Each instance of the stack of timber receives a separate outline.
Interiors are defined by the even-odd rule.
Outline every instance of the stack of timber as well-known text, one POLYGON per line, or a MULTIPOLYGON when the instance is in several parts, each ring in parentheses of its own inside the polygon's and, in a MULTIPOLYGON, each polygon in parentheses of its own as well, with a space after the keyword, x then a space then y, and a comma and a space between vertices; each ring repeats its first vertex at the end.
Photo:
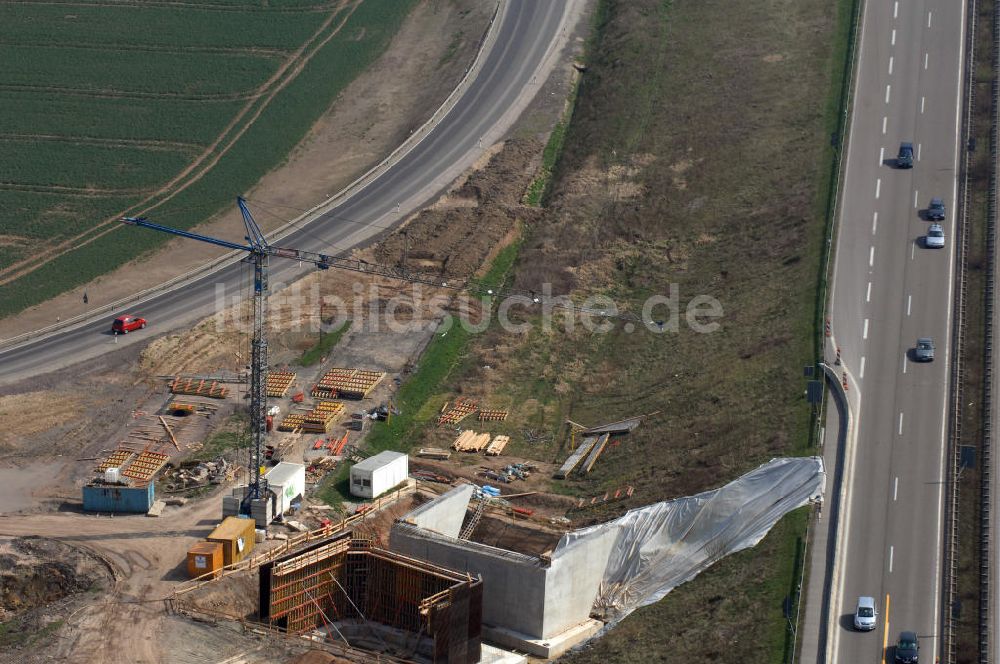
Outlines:
POLYGON ((508 415, 508 411, 499 409, 486 409, 478 411, 478 421, 505 421, 508 415))
POLYGON ((311 410, 305 413, 290 413, 284 417, 278 427, 279 431, 287 432, 300 431, 304 433, 317 434, 329 433, 343 409, 343 405, 335 402, 320 402, 311 410))
POLYGON ((339 398, 360 400, 366 398, 385 375, 384 372, 368 370, 347 368, 331 368, 322 378, 312 390, 312 396, 320 398, 339 398))
POLYGON ((590 472, 599 457, 605 448, 610 437, 610 433, 604 433, 603 435, 599 436, 590 453, 580 470, 580 474, 586 474, 590 472))
POLYGON ((598 439, 597 435, 583 438, 579 445, 567 459, 561 467, 555 472, 554 477, 557 479, 565 479, 588 453, 592 450, 598 439))
POLYGON ((220 399, 226 398, 228 394, 228 388, 222 386, 216 381, 210 381, 202 379, 184 379, 179 376, 175 377, 170 386, 171 393, 179 394, 203 396, 220 399))
POLYGON ((460 397, 452 403, 446 403, 438 420, 438 425, 451 424, 455 424, 459 422, 477 409, 478 403, 476 400, 460 397))
POLYGON ((266 393, 268 397, 279 398, 283 398, 296 379, 296 373, 289 371, 272 371, 267 374, 266 393))
POLYGON ((449 459, 451 453, 447 450, 436 448, 422 448, 418 451, 417 456, 426 458, 430 458, 440 460, 445 460, 449 459))
POLYGON ((507 436, 498 434, 486 448, 485 454, 491 456, 499 456, 511 439, 507 436))
POLYGON ((456 439, 452 446, 456 451, 469 452, 479 452, 490 443, 490 433, 477 434, 474 430, 464 430, 456 439))

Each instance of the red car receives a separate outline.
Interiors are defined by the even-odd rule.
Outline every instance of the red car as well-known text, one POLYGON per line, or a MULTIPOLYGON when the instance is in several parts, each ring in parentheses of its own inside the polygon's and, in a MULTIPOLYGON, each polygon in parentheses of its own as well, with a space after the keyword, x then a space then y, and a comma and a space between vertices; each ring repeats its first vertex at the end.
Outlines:
POLYGON ((112 332, 117 333, 126 334, 130 331, 146 327, 147 321, 143 318, 132 315, 124 315, 115 319, 112 325, 112 332))

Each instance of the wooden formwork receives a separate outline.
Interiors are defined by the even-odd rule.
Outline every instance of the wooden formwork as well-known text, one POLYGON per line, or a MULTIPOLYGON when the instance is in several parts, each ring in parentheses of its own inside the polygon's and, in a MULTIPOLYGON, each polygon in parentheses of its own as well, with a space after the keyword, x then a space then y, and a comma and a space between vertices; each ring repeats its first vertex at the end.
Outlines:
POLYGON ((478 402, 473 399, 460 397, 451 403, 446 403, 438 420, 438 426, 446 424, 456 424, 476 410, 478 406, 478 402))
POLYGON ((478 411, 478 421, 505 421, 509 413, 507 410, 497 409, 486 409, 478 411))
POLYGON ((296 379, 296 373, 289 371, 270 371, 267 376, 266 393, 268 397, 280 398, 284 397, 296 379))
POLYGON ((95 467, 95 472, 102 473, 110 468, 120 468, 133 458, 137 452, 129 449, 119 448, 112 453, 108 458, 95 467))
POLYGON ((485 454, 491 456, 497 456, 501 454, 503 450, 510 441, 509 437, 505 435, 497 435, 489 444, 486 449, 485 454))
POLYGON ((184 379, 179 376, 175 377, 170 386, 171 393, 178 394, 204 396, 213 398, 224 399, 228 394, 228 388, 221 385, 216 381, 200 379, 184 379))
POLYGON ((366 398, 369 394, 385 376, 385 372, 361 369, 341 368, 332 368, 324 375, 312 390, 312 396, 319 398, 336 398, 359 399, 366 398))

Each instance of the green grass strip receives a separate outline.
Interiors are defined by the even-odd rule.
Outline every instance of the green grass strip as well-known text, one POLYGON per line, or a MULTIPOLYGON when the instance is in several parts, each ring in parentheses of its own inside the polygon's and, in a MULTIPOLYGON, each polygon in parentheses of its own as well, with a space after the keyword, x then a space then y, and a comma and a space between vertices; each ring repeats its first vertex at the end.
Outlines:
POLYGON ((349 328, 353 321, 347 320, 340 327, 333 331, 325 334, 321 332, 319 341, 311 348, 303 353, 299 360, 299 364, 304 367, 314 366, 321 358, 327 355, 332 348, 337 344, 349 328))

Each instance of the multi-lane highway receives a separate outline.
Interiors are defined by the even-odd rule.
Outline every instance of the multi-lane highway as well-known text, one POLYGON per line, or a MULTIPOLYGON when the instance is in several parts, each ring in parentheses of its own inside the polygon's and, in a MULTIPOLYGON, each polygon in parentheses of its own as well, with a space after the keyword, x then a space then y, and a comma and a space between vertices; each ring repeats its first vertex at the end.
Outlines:
MULTIPOLYGON (((415 147, 368 185, 319 215, 305 226, 281 238, 281 245, 325 253, 338 253, 374 237, 440 192, 481 154, 488 141, 501 137, 537 89, 565 43, 571 20, 579 15, 579 7, 565 0, 505 0, 497 20, 496 35, 475 76, 452 108, 415 147)), ((0 352, 0 381, 9 382, 87 359, 148 338, 153 333, 190 326, 196 320, 213 313, 218 292, 238 293, 246 273, 238 263, 226 266, 215 273, 156 296, 130 307, 154 323, 152 328, 115 340, 106 334, 111 316, 106 316, 0 352)), ((305 271, 293 261, 271 260, 271 283, 290 282, 305 271)), ((129 229, 136 233, 152 231, 129 229)))
POLYGON ((934 662, 939 650, 940 601, 948 368, 951 353, 950 322, 953 294, 955 214, 965 3, 942 0, 882 0, 866 2, 861 31, 857 81, 843 184, 831 299, 832 345, 840 347, 854 422, 846 443, 841 527, 833 565, 826 657, 820 661, 852 663, 891 660, 892 645, 901 630, 913 630, 920 636, 921 661, 934 662), (947 205, 945 250, 924 248, 922 241, 929 225, 922 214, 932 196, 943 197, 947 205), (875 596, 880 612, 877 629, 869 634, 852 631, 850 616, 860 595, 875 596), (912 351, 918 337, 932 336, 937 346, 935 361, 915 363, 912 351), (900 142, 913 142, 915 154, 913 170, 894 168, 900 142))

